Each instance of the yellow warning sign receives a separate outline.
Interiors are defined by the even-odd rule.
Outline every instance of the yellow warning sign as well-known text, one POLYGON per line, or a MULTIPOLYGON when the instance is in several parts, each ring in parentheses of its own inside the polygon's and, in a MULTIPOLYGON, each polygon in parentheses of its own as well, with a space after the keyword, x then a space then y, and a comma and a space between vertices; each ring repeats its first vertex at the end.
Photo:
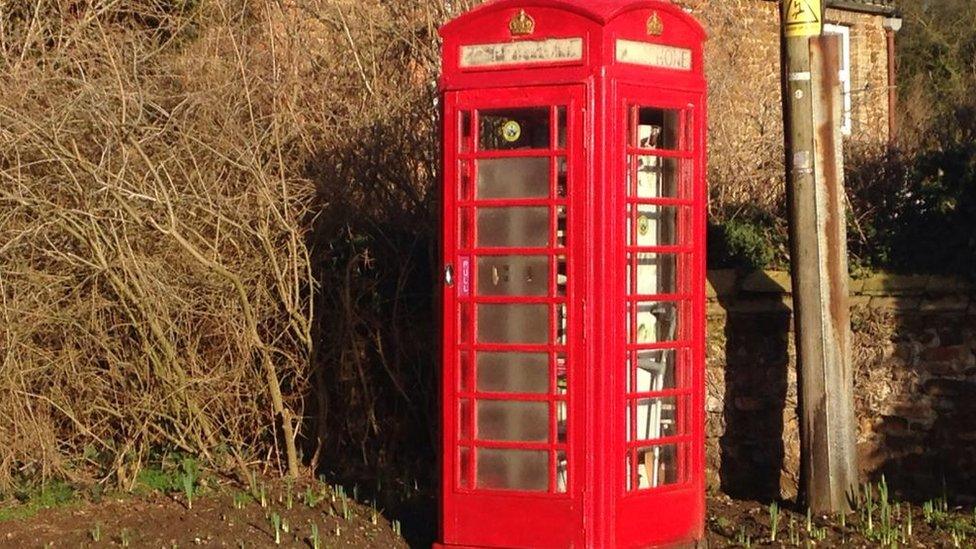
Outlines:
POLYGON ((803 37, 819 35, 822 33, 823 20, 822 0, 785 0, 785 33, 787 37, 803 37))

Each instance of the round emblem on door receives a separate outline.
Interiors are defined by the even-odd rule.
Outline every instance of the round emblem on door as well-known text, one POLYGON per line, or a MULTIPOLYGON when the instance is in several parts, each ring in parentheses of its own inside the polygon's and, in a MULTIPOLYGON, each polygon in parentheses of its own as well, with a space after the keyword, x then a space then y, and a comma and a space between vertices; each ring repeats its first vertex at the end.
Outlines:
POLYGON ((501 135, 504 140, 509 143, 514 143, 520 139, 522 131, 521 125, 516 120, 511 120, 506 122, 501 128, 501 135))
POLYGON ((642 215, 638 220, 638 228, 640 236, 647 236, 650 229, 650 222, 648 218, 642 215))

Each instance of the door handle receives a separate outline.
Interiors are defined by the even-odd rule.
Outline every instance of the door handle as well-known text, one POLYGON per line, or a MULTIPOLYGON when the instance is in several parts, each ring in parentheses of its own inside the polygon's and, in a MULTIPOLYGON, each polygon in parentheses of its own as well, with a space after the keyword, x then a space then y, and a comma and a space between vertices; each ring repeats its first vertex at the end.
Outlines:
POLYGON ((453 287, 455 282, 454 274, 454 270, 453 266, 449 264, 445 266, 444 273, 444 280, 445 284, 449 287, 453 287))

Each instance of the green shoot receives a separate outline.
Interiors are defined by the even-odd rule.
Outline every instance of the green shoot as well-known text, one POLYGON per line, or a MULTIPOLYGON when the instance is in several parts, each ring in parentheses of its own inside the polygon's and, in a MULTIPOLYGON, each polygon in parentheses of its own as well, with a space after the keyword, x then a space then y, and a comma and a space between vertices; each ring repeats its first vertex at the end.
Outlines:
POLYGON ((239 492, 234 494, 234 508, 238 510, 243 510, 252 499, 250 495, 243 492, 239 492))
POLYGON ((194 486, 192 478, 184 474, 181 478, 182 482, 182 486, 186 500, 187 508, 192 510, 193 502, 194 490, 194 486))
POLYGON ((102 537, 101 528, 101 523, 96 523, 89 533, 92 541, 96 542, 100 542, 102 537))
POLYGON ((869 482, 866 486, 866 505, 865 509, 867 514, 866 516, 867 530, 870 533, 874 531, 873 520, 873 516, 875 508, 875 502, 873 498, 873 493, 872 486, 869 482))
POLYGON ((878 496, 880 507, 880 516, 882 535, 882 545, 889 545, 893 538, 892 517, 891 508, 889 498, 889 489, 883 474, 881 480, 878 486, 878 496))
POLYGON ((192 509, 192 506, 197 482, 199 476, 198 467, 194 459, 188 459, 183 460, 182 465, 181 484, 187 503, 188 509, 192 509))
POLYGON ((402 536, 401 529, 401 525, 399 521, 400 520, 394 520, 392 524, 393 529, 394 533, 397 537, 401 537, 402 536))
POLYGON ((131 543, 131 535, 128 529, 123 528, 120 533, 120 545, 123 547, 129 547, 131 543))
POLYGON ((778 533, 780 516, 779 507, 777 502, 774 502, 769 505, 769 512, 771 529, 770 540, 771 543, 775 543, 777 539, 778 533))
POLYGON ((311 531, 310 542, 312 546, 312 549, 321 549, 321 543, 319 531, 317 524, 312 523, 311 527, 311 531))
POLYGON ((279 546, 281 542, 282 524, 281 516, 277 513, 271 513, 270 520, 271 524, 274 534, 275 544, 279 546))
POLYGON ((728 530, 731 526, 731 521, 727 518, 723 516, 720 516, 715 519, 719 527, 723 530, 728 530))
POLYGON ((314 509, 318 504, 318 497, 311 488, 307 486, 305 494, 305 502, 308 507, 314 509))

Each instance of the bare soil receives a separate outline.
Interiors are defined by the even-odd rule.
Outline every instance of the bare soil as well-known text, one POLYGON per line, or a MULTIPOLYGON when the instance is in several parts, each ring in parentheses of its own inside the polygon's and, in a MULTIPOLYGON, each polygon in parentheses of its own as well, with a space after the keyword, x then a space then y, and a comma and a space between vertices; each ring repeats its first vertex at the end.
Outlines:
MULTIPOLYGON (((103 499, 100 503, 85 502, 44 510, 29 518, 0 522, 0 548, 107 547, 185 548, 190 547, 276 547, 271 515, 277 513, 289 530, 281 533, 280 547, 312 547, 312 523, 317 526, 322 547, 393 548, 409 546, 390 521, 377 510, 346 498, 348 512, 343 510, 342 497, 327 495, 310 507, 297 489, 290 510, 280 489, 268 498, 265 508, 256 500, 241 502, 241 493, 214 493, 195 502, 191 511, 181 495, 167 496, 156 494, 103 499)), ((769 505, 717 496, 709 499, 708 547, 833 547, 856 548, 893 547, 973 547, 976 536, 976 515, 971 511, 932 503, 927 510, 920 505, 892 504, 885 520, 880 505, 875 504, 870 526, 863 511, 852 513, 847 518, 810 516, 786 503, 779 509, 776 541, 772 541, 772 516, 769 505)), ((412 525, 433 534, 433 524, 412 525)), ((413 542, 414 547, 429 547, 429 541, 413 542)))
POLYGON ((139 497, 107 498, 98 503, 85 502, 41 511, 30 518, 0 522, 0 548, 101 547, 187 548, 192 547, 312 547, 312 525, 317 525, 321 547, 365 547, 388 548, 407 547, 406 542, 396 533, 392 524, 377 511, 347 498, 348 520, 344 512, 341 498, 325 497, 313 507, 304 502, 302 493, 295 493, 290 510, 286 498, 279 492, 269 497, 265 508, 256 500, 240 501, 242 494, 214 494, 194 502, 190 511, 182 497, 157 494, 139 497), (276 546, 272 515, 276 513, 282 520, 281 544, 276 546))
POLYGON ((709 498, 708 536, 708 548, 741 547, 834 547, 841 548, 916 547, 921 548, 974 547, 976 538, 976 516, 972 511, 933 502, 930 512, 925 511, 923 505, 893 504, 889 507, 889 519, 883 519, 881 505, 875 501, 869 525, 864 509, 850 514, 842 521, 840 517, 810 516, 809 525, 807 512, 792 507, 788 501, 779 508, 776 541, 772 541, 772 514, 768 505, 745 501, 736 501, 724 496, 709 498))

